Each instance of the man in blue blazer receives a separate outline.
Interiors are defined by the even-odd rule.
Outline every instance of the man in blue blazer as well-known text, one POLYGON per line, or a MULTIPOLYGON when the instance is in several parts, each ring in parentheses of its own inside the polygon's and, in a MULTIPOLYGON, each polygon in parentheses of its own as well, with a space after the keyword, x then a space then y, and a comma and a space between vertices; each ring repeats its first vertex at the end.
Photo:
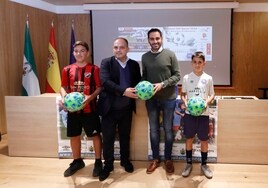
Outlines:
POLYGON ((100 76, 103 89, 99 96, 98 105, 98 111, 102 118, 103 149, 104 167, 99 176, 99 180, 102 181, 106 179, 114 168, 114 146, 116 131, 118 131, 120 146, 120 165, 124 167, 125 171, 130 173, 134 171, 134 168, 129 158, 130 154, 130 138, 132 119, 132 114, 136 109, 135 100, 137 98, 135 87, 141 79, 140 67, 138 62, 128 58, 127 54, 129 50, 128 41, 124 38, 121 37, 114 40, 113 49, 114 56, 102 60, 100 67, 100 76))

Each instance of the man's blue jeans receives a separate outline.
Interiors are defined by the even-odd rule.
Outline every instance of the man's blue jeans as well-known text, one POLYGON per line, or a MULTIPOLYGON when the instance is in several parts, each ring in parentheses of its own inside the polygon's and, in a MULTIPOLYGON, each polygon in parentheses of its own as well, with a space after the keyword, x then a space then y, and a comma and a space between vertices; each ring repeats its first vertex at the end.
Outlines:
POLYGON ((173 128, 172 130, 174 113, 176 103, 176 99, 164 100, 163 100, 150 99, 146 101, 146 106, 149 119, 150 133, 150 139, 153 157, 153 159, 160 159, 159 155, 160 133, 160 111, 162 111, 163 116, 162 120, 163 118, 162 124, 164 129, 165 135, 165 147, 164 154, 165 160, 171 160, 171 156, 173 144, 173 128))

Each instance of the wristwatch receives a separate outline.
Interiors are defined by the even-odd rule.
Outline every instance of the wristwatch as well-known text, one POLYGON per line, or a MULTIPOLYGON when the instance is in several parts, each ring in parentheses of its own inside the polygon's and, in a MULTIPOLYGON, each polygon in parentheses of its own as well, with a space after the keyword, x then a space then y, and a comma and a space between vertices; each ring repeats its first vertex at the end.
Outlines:
POLYGON ((165 86, 164 82, 161 82, 162 89, 163 88, 165 88, 165 86))

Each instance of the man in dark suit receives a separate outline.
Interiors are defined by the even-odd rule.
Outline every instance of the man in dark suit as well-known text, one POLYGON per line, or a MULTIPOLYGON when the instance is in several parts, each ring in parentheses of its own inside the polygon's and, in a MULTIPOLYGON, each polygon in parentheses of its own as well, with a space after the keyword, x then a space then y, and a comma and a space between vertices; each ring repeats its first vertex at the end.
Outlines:
POLYGON ((134 171, 134 168, 129 158, 130 154, 130 138, 132 119, 132 112, 136 110, 135 100, 137 98, 135 87, 137 85, 141 78, 140 68, 138 62, 128 58, 127 54, 129 50, 128 45, 128 41, 124 38, 118 38, 114 40, 113 49, 114 56, 102 60, 100 68, 100 76, 103 89, 100 95, 99 94, 98 109, 99 113, 102 117, 103 150, 104 163, 105 165, 99 176, 99 180, 102 181, 106 179, 114 168, 114 145, 116 130, 118 130, 120 146, 120 165, 124 167, 125 171, 130 173, 134 171))

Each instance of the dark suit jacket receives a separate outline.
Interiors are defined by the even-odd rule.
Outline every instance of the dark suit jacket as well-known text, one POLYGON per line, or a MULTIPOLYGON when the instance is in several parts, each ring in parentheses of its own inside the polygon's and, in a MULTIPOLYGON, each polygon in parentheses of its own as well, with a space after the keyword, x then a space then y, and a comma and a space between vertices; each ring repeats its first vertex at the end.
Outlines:
MULTIPOLYGON (((113 100, 116 95, 121 97, 126 89, 127 88, 120 87, 120 66, 114 56, 102 60, 100 68, 100 77, 102 84, 103 89, 100 94, 99 96, 98 103, 98 110, 99 115, 103 116, 107 114, 111 107, 114 100, 113 100)), ((140 82, 141 78, 140 68, 139 63, 131 59, 129 59, 127 63, 129 67, 130 81, 131 82, 130 87, 134 87, 140 82)), ((136 110, 135 99, 131 99, 131 107, 134 112, 136 110)))

